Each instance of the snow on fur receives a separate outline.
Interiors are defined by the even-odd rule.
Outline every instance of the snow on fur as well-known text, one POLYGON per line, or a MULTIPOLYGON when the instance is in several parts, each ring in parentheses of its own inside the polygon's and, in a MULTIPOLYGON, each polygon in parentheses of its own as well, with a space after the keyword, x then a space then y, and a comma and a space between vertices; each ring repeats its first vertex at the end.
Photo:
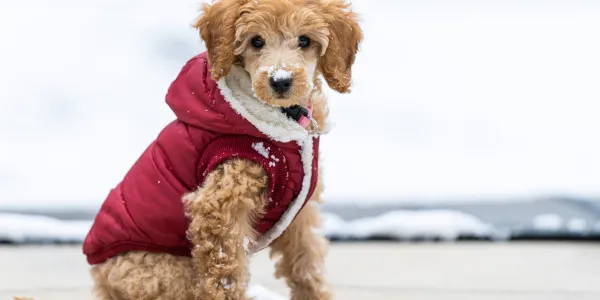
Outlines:
POLYGON ((252 148, 262 156, 266 158, 269 158, 269 149, 265 148, 264 143, 262 142, 252 143, 252 148))
POLYGON ((233 66, 228 75, 217 82, 222 95, 235 111, 246 119, 260 131, 274 140, 280 142, 301 141, 311 137, 308 131, 296 122, 290 119, 277 108, 266 105, 257 100, 252 89, 252 84, 249 75, 241 68, 237 66, 233 66))
POLYGON ((269 77, 271 77, 276 80, 281 79, 287 79, 292 77, 292 72, 285 69, 283 69, 289 66, 296 68, 300 68, 301 66, 297 64, 288 64, 284 63, 280 65, 282 66, 265 66, 258 68, 256 73, 266 72, 269 77))
MULTIPOLYGON (((252 85, 249 75, 241 68, 234 66, 226 77, 219 79, 218 84, 225 101, 229 103, 234 110, 248 121, 264 134, 277 141, 284 142, 296 141, 300 147, 301 159, 305 176, 304 176, 301 189, 299 193, 279 220, 251 246, 251 252, 259 251, 266 247, 274 240, 281 235, 301 209, 308 195, 312 176, 313 146, 313 136, 297 123, 288 118, 276 108, 264 104, 253 96, 252 85)), ((256 143, 253 148, 268 159, 269 152, 262 143, 256 143)))
POLYGON ((307 138, 309 139, 298 141, 300 147, 301 159, 303 166, 304 174, 301 191, 295 200, 290 205, 281 217, 273 226, 273 227, 263 234, 258 240, 256 244, 252 245, 253 252, 259 251, 267 247, 278 237, 283 233, 291 223, 295 217, 300 211, 308 195, 310 187, 312 176, 313 146, 313 142, 312 138, 307 138))
POLYGON ((284 69, 277 69, 272 75, 273 80, 277 81, 281 80, 288 79, 292 78, 292 74, 291 72, 284 69))

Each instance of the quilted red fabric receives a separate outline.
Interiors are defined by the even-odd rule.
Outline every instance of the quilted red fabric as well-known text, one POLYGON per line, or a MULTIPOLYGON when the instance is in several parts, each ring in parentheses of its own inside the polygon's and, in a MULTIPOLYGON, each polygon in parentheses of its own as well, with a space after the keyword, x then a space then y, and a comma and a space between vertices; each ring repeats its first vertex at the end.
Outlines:
MULTIPOLYGON (((284 143, 275 141, 261 132, 232 108, 222 95, 216 82, 210 78, 209 68, 205 52, 188 61, 169 88, 166 98, 167 103, 178 118, 165 127, 139 158, 116 187, 111 190, 96 217, 83 245, 83 251, 90 264, 98 264, 113 256, 126 251, 140 250, 190 256, 191 245, 186 237, 188 221, 185 217, 182 196, 201 185, 207 173, 225 160, 238 157, 252 160, 262 165, 269 174, 269 204, 266 215, 256 225, 257 232, 263 234, 276 224, 300 192, 305 175, 299 145, 295 141, 284 143), (267 150, 267 155, 258 148, 267 150)), ((312 175, 307 200, 316 187, 319 139, 313 139, 312 175)))

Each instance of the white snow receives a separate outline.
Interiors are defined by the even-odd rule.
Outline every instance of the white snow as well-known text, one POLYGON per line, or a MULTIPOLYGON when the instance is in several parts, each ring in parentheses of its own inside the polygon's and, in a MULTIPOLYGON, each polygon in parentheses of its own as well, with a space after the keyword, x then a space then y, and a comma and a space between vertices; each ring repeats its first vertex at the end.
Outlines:
POLYGON ((221 278, 221 280, 220 281, 224 288, 228 290, 234 287, 235 286, 234 283, 229 283, 229 282, 228 278, 221 278))
POLYGON ((273 155, 270 156, 271 160, 269 163, 269 167, 274 167, 276 166, 279 161, 280 163, 280 159, 273 155))
MULTIPOLYGON (((293 73, 289 71, 284 69, 284 68, 288 66, 288 65, 284 63, 279 66, 271 65, 273 66, 264 66, 257 69, 257 73, 263 72, 267 72, 267 73, 269 77, 273 77, 275 79, 284 79, 291 78, 293 73)), ((300 68, 301 66, 297 64, 293 64, 289 66, 291 66, 296 68, 300 68)))
POLYGON ((533 225, 534 229, 548 231, 557 231, 561 229, 563 225, 563 220, 561 216, 554 214, 545 214, 537 216, 533 219, 533 225))
MULTIPOLYGON (((459 235, 486 236, 493 236, 497 234, 491 226, 472 216, 461 212, 448 210, 408 211, 397 210, 375 217, 365 218, 349 221, 345 221, 336 215, 328 213, 323 213, 323 228, 319 229, 320 233, 330 237, 363 239, 368 237, 381 236, 400 239, 421 238, 439 238, 445 240, 455 240, 459 235)), ((17 243, 28 242, 82 242, 91 225, 91 221, 64 221, 48 217, 31 215, 9 214, 0 214, 0 239, 17 243)), ((242 241, 244 249, 248 250, 250 239, 246 236, 242 241)), ((221 250, 219 254, 224 255, 221 250)))
POLYGON ((269 158, 269 149, 265 148, 264 143, 262 142, 257 142, 259 143, 254 143, 252 144, 252 148, 261 155, 266 158, 269 158))
POLYGON ((588 229, 588 225, 586 221, 586 220, 578 218, 573 218, 568 221, 567 225, 567 229, 572 232, 577 232, 579 233, 584 232, 588 229))
MULTIPOLYGON (((600 78, 600 39, 595 38, 600 27, 600 1, 507 1, 379 0, 375 6, 371 0, 353 0, 362 20, 365 38, 353 70, 353 93, 341 96, 326 88, 335 129, 322 140, 327 201, 357 198, 361 201, 433 198, 437 200, 509 196, 531 196, 554 193, 588 195, 600 195, 600 140, 597 136, 600 89, 596 88, 600 78), (368 161, 360 159, 368 152, 368 161)), ((168 87, 188 58, 203 50, 197 32, 189 26, 198 13, 199 1, 34 0, 26 1, 0 1, 0 35, 4 44, 0 49, 0 136, 0 207, 98 207, 110 189, 114 187, 159 131, 174 117, 163 101, 168 87)))
POLYGON ((449 241, 455 240, 462 235, 468 235, 482 237, 489 237, 496 236, 493 227, 470 215, 457 211, 445 210, 408 211, 399 210, 386 213, 376 217, 358 219, 346 222, 336 215, 328 214, 324 214, 324 235, 332 237, 362 239, 375 236, 402 239, 422 238, 427 239, 432 239, 436 238, 449 241))
POLYGON ((347 225, 349 222, 344 221, 342 218, 335 214, 327 213, 322 213, 322 228, 313 228, 313 232, 314 231, 326 236, 332 236, 347 237, 350 233, 347 225))
POLYGON ((82 242, 91 226, 92 221, 61 221, 50 217, 18 214, 0 213, 0 240, 17 243, 34 242, 46 242, 50 243, 61 242, 82 242))
POLYGON ((291 72, 284 69, 277 69, 272 75, 271 77, 275 80, 279 80, 292 78, 292 74, 291 72))
POLYGON ((259 285, 250 285, 247 290, 247 293, 246 293, 248 297, 254 300, 287 300, 287 299, 280 295, 269 290, 263 286, 259 285))
POLYGON ((248 237, 244 237, 243 242, 243 248, 246 250, 244 251, 249 251, 249 247, 250 241, 248 237))
POLYGON ((264 66, 257 69, 257 73, 262 72, 267 72, 267 73, 270 77, 275 70, 276 70, 276 66, 272 65, 274 66, 264 66))

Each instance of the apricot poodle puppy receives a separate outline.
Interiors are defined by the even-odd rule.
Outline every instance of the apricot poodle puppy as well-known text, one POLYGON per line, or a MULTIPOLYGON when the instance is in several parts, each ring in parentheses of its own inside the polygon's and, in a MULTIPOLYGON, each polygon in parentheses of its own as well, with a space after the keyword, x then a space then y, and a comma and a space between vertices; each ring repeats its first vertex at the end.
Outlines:
POLYGON ((351 71, 362 35, 355 14, 343 0, 221 0, 205 6, 195 25, 208 50, 190 59, 168 89, 166 101, 177 117, 162 130, 105 200, 83 245, 83 250, 91 266, 97 299, 107 300, 196 299, 247 299, 246 290, 249 280, 249 256, 269 246, 271 257, 277 260, 275 276, 286 280, 293 300, 332 299, 332 293, 324 277, 324 260, 327 250, 327 241, 313 230, 321 225, 317 208, 307 202, 320 202, 321 186, 318 164, 320 135, 326 132, 327 104, 321 90, 321 77, 337 92, 348 93, 351 85, 351 71))

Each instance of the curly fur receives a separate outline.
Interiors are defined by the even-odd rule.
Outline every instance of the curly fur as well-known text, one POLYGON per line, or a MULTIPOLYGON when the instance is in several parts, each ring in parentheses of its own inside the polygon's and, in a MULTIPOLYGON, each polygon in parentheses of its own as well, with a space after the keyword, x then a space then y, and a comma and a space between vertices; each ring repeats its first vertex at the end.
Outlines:
POLYGON ((351 67, 355 61, 355 56, 358 50, 359 45, 362 41, 363 37, 362 32, 359 26, 356 22, 357 15, 353 12, 349 10, 349 5, 342 0, 338 1, 329 1, 327 5, 321 6, 322 12, 321 14, 328 25, 329 33, 329 45, 320 62, 319 68, 330 87, 335 90, 341 93, 346 93, 350 92, 351 80, 351 67))
MULTIPOLYGON (((94 292, 98 300, 166 300, 179 299, 183 300, 202 299, 247 299, 245 293, 248 281, 248 260, 245 239, 250 243, 256 238, 251 221, 260 216, 265 203, 264 194, 268 177, 260 165, 244 160, 231 160, 220 166, 209 175, 201 188, 184 196, 186 203, 186 212, 191 218, 188 235, 195 247, 192 252, 192 258, 145 252, 133 252, 122 254, 92 268, 91 273, 95 283, 94 292)), ((324 260, 327 248, 326 240, 312 231, 320 225, 318 210, 313 206, 307 205, 284 233, 271 247, 271 256, 278 259, 275 277, 285 278, 292 291, 292 300, 311 299, 330 299, 331 295, 324 277, 324 260)), ((319 202, 322 186, 320 181, 310 201, 319 202)))
POLYGON ((193 274, 192 261, 187 257, 180 257, 171 255, 142 252, 131 252, 110 259, 104 263, 93 267, 90 273, 95 283, 94 292, 96 299, 103 300, 172 300, 176 299, 185 300, 193 300, 193 274))
POLYGON ((267 185, 268 176, 261 166, 244 160, 232 160, 221 165, 209 175, 204 185, 195 192, 186 196, 186 211, 191 220, 188 231, 188 235, 195 247, 192 251, 193 262, 197 272, 204 275, 202 281, 198 283, 198 290, 201 296, 210 296, 210 299, 245 299, 245 289, 249 280, 248 271, 248 246, 257 239, 252 224, 262 215, 266 200, 264 196, 267 185))
MULTIPOLYGON (((319 74, 323 76, 330 87, 341 93, 349 92, 351 81, 351 69, 362 35, 354 14, 344 0, 221 0, 211 5, 203 5, 203 15, 194 23, 206 44, 213 79, 218 80, 226 76, 236 63, 250 75, 258 99, 271 106, 304 105, 310 100, 315 118, 321 131, 326 130, 326 120, 329 114, 326 98, 322 95, 319 74), (291 93, 283 96, 273 94, 267 84, 270 66, 290 71, 294 77, 294 86, 291 93), (248 43, 256 34, 265 39, 268 46, 258 52, 248 43), (307 35, 313 42, 310 47, 300 50, 296 43, 299 35, 307 35)), ((248 267, 248 247, 257 239, 252 225, 263 214, 268 176, 258 164, 244 160, 230 160, 218 167, 209 174, 201 187, 184 196, 186 214, 190 221, 187 237, 194 246, 191 258, 158 253, 138 252, 124 253, 92 267, 91 272, 95 285, 93 290, 98 300, 190 300, 194 299, 235 300, 247 299, 245 292, 249 280, 248 267)), ((320 225, 318 209, 311 205, 306 205, 287 229, 271 246, 271 256, 276 262, 275 277, 284 278, 290 288, 293 300, 327 300, 333 297, 324 275, 324 262, 327 251, 327 241, 312 230, 320 225)), ((320 202, 323 187, 320 178, 310 202, 320 202)))
MULTIPOLYGON (((349 93, 351 84, 351 70, 359 45, 363 38, 362 31, 357 22, 357 15, 349 9, 350 5, 343 0, 259 0, 222 0, 212 5, 203 6, 204 13, 193 25, 199 29, 202 38, 207 44, 213 79, 217 80, 226 75, 234 63, 242 60, 245 66, 254 66, 248 70, 251 75, 261 67, 271 67, 273 62, 267 48, 259 54, 249 55, 249 39, 258 35, 265 39, 267 43, 285 46, 300 35, 306 35, 316 42, 313 48, 315 54, 295 60, 291 50, 281 55, 281 51, 276 51, 287 65, 305 65, 307 60, 316 59, 316 69, 320 71, 331 88, 341 93, 349 93), (259 57, 268 62, 252 62, 259 57)), ((297 51, 295 46, 292 50, 297 51)))
MULTIPOLYGON (((325 238, 314 233, 312 229, 321 227, 321 222, 319 213, 315 205, 307 205, 299 214, 295 220, 284 234, 271 245, 271 250, 270 254, 271 258, 276 260, 276 278, 285 278, 287 285, 292 289, 291 300, 316 299, 331 299, 331 291, 325 279, 323 269, 325 258, 328 248, 328 244, 325 238)), ((315 191, 315 196, 310 200, 313 202, 321 202, 320 196, 323 188, 320 181, 315 191)))

